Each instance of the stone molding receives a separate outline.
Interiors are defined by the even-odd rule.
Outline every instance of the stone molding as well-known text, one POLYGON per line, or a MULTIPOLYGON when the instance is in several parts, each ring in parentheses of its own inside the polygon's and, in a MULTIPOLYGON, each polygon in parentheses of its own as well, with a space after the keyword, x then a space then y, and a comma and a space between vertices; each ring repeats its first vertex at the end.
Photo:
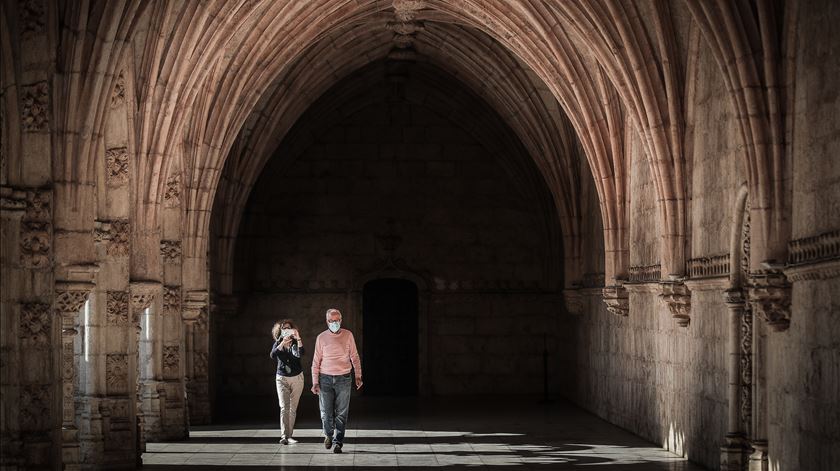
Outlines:
POLYGON ((666 304, 672 316, 680 327, 687 327, 690 323, 691 301, 691 292, 683 281, 668 281, 660 284, 662 290, 660 297, 666 304))
POLYGON ((127 147, 120 147, 110 148, 106 150, 106 180, 109 186, 121 186, 127 184, 129 180, 129 156, 127 147))
POLYGON ((721 255, 707 256, 689 259, 687 262, 688 276, 691 279, 707 278, 728 277, 730 270, 730 254, 723 254, 721 255))
POLYGON ((660 281, 652 281, 650 282, 644 282, 634 283, 628 282, 623 284, 624 288, 631 293, 651 293, 660 294, 661 290, 660 281))
POLYGON ((791 286, 783 272, 777 269, 767 269, 751 273, 749 277, 748 293, 751 306, 755 314, 766 322, 771 329, 777 332, 787 330, 790 323, 791 286))
POLYGON ((182 251, 181 240, 161 240, 160 245, 160 252, 164 263, 172 264, 181 262, 182 251))
POLYGON ((3 185, 5 186, 0 186, 0 210, 7 212, 18 212, 23 213, 27 207, 27 189, 23 188, 19 188, 3 185))
POLYGON ((207 290, 192 290, 185 293, 183 300, 181 313, 183 321, 189 324, 194 323, 199 320, 203 310, 207 307, 209 296, 207 290))
POLYGON ((819 280, 840 277, 840 259, 836 260, 831 260, 810 264, 806 264, 785 268, 784 273, 789 281, 793 282, 819 280))
POLYGON ((607 307, 608 312, 617 316, 626 317, 629 313, 629 295, 627 289, 622 285, 614 285, 612 286, 604 287, 602 291, 603 293, 603 299, 607 307))
POLYGON ((629 275, 628 283, 639 283, 659 281, 661 278, 661 265, 660 263, 649 265, 631 266, 628 271, 629 275))

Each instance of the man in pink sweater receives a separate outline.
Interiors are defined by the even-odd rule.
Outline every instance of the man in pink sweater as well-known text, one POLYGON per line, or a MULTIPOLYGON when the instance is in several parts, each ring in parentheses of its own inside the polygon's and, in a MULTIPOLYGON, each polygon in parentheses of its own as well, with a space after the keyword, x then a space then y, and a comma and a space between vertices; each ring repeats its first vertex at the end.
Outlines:
POLYGON ((330 449, 334 444, 333 453, 342 453, 342 449, 349 409, 351 390, 351 370, 355 370, 355 383, 358 390, 362 387, 362 376, 361 363, 352 332, 341 328, 342 314, 336 309, 329 309, 326 313, 327 330, 318 335, 315 345, 312 366, 312 392, 319 396, 320 415, 325 438, 324 442, 325 448, 330 449))

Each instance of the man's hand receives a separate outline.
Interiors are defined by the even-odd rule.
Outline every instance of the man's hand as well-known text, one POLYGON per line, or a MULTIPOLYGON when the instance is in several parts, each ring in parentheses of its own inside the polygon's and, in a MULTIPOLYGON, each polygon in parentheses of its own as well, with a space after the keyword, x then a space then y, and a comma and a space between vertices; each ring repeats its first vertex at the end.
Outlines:
POLYGON ((319 384, 313 384, 311 390, 313 394, 318 395, 320 394, 320 388, 319 384))
POLYGON ((363 382, 361 376, 357 376, 356 378, 355 376, 355 385, 356 383, 357 390, 361 389, 363 382))

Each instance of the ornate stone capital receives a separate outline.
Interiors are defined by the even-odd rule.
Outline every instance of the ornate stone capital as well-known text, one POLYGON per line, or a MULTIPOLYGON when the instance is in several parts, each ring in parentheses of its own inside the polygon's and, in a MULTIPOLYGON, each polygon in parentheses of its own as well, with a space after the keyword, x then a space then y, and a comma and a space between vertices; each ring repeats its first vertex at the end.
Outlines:
POLYGON ((133 312, 141 311, 149 307, 153 301, 155 296, 161 285, 159 282, 151 281, 132 281, 130 284, 131 308, 133 312))
POLYGON ((790 325, 790 301, 791 286, 784 274, 776 269, 768 269, 757 272, 751 273, 749 279, 749 301, 756 315, 765 321, 775 331, 785 331, 790 325))
POLYGON ((191 324, 197 321, 208 304, 208 292, 205 290, 192 290, 185 293, 182 305, 182 318, 186 323, 191 324))
POLYGON ((603 288, 603 298, 609 312, 615 315, 626 317, 629 313, 629 294, 625 287, 621 285, 613 285, 603 288))
POLYGON ((672 316, 677 322, 680 327, 687 327, 690 322, 691 300, 691 293, 687 286, 681 281, 660 282, 661 292, 660 297, 666 304, 672 316))
POLYGON ((568 313, 575 316, 583 314, 584 308, 584 298, 581 292, 577 289, 563 289, 563 297, 566 307, 568 313))

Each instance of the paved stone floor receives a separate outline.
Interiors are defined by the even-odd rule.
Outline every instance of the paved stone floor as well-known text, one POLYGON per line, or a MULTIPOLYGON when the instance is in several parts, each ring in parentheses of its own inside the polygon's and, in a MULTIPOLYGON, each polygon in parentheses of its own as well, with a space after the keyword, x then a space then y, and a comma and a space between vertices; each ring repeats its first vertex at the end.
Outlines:
POLYGON ((302 398, 296 437, 301 443, 285 446, 279 444, 279 429, 273 424, 239 424, 193 427, 187 441, 164 443, 149 443, 144 457, 144 469, 159 470, 224 470, 242 468, 253 470, 350 469, 420 469, 433 468, 460 469, 490 468, 497 470, 648 470, 691 471, 704 469, 688 461, 565 402, 559 401, 546 405, 531 397, 467 397, 419 399, 352 397, 350 413, 350 421, 343 453, 339 455, 324 449, 317 416, 317 402, 311 396, 302 398))

